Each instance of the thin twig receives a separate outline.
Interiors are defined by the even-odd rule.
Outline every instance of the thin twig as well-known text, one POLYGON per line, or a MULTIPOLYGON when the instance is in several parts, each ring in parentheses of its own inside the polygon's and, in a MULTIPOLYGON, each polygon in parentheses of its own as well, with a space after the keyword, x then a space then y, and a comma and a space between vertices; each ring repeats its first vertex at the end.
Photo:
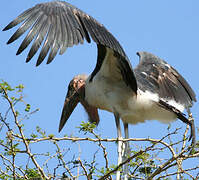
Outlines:
POLYGON ((110 171, 99 179, 99 180, 103 180, 107 178, 112 174, 115 172, 121 167, 125 164, 129 163, 131 160, 142 154, 151 150, 155 145, 154 143, 153 145, 146 148, 145 150, 141 150, 132 156, 130 157, 126 160, 118 165, 117 167, 110 171))
MULTIPOLYGON (((199 166, 197 166, 193 168, 189 168, 181 171, 178 173, 185 173, 186 171, 186 175, 188 171, 191 171, 199 169, 199 166)), ((179 172, 176 172, 172 173, 158 177, 160 179, 161 179, 171 176, 175 175, 179 172)), ((190 174, 188 174, 190 177, 195 179, 192 175, 190 176, 190 174)))
POLYGON ((57 149, 57 153, 59 154, 59 157, 58 157, 61 161, 63 165, 63 166, 72 178, 74 178, 74 176, 71 172, 70 170, 66 165, 66 163, 63 158, 63 155, 60 148, 56 142, 54 142, 55 145, 57 149))
POLYGON ((87 177, 88 180, 89 178, 87 171, 80 158, 78 158, 78 160, 80 164, 80 165, 82 168, 84 172, 86 177, 87 177))
MULTIPOLYGON (((10 167, 11 163, 12 164, 11 160, 7 158, 1 154, 0 153, 0 157, 1 157, 3 161, 5 166, 8 167, 10 167), (6 164, 5 163, 6 160, 10 165, 6 164)), ((28 178, 25 173, 23 169, 22 168, 17 166, 16 164, 15 167, 15 168, 19 170, 23 175, 24 178, 27 179, 28 179, 28 178)), ((10 169, 11 171, 13 170, 11 169, 10 169)))
POLYGON ((2 89, 4 93, 5 97, 9 104, 13 115, 14 117, 15 123, 17 126, 19 131, 24 144, 26 148, 27 153, 30 157, 32 161, 36 167, 39 171, 39 172, 42 177, 43 178, 48 179, 48 178, 43 170, 39 165, 30 150, 29 145, 23 133, 22 127, 21 126, 18 122, 17 118, 17 114, 14 108, 14 106, 12 102, 9 98, 7 92, 3 87, 2 89))
POLYGON ((108 160, 107 156, 108 154, 105 147, 103 146, 101 142, 101 138, 95 133, 92 131, 92 133, 99 141, 98 142, 100 147, 102 148, 104 157, 106 164, 105 168, 106 166, 106 169, 109 169, 108 160))

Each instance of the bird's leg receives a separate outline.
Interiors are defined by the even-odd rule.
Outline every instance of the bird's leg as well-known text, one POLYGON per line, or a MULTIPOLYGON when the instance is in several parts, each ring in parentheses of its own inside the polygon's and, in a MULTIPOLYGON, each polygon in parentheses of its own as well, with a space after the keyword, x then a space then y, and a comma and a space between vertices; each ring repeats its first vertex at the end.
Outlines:
MULTIPOLYGON (((124 152, 123 155, 122 160, 124 163, 125 159, 126 161, 127 159, 130 154, 130 148, 129 141, 126 141, 125 144, 124 152)), ((129 137, 128 124, 127 123, 123 123, 124 126, 125 138, 126 139, 130 138, 129 137)), ((127 180, 128 179, 128 175, 129 169, 127 164, 125 164, 124 167, 124 180, 127 180)))
POLYGON ((191 146, 194 147, 196 142, 195 131, 194 119, 190 110, 190 108, 187 108, 187 110, 189 118, 188 119, 191 123, 191 135, 189 139, 190 141, 191 139, 192 137, 192 141, 191 146))
MULTIPOLYGON (((114 113, 116 125, 117 130, 118 142, 118 162, 117 166, 118 165, 122 163, 122 144, 123 144, 121 140, 122 138, 120 123, 120 118, 118 113, 114 113)), ((120 180, 120 172, 119 169, 116 173, 116 180, 120 180)))

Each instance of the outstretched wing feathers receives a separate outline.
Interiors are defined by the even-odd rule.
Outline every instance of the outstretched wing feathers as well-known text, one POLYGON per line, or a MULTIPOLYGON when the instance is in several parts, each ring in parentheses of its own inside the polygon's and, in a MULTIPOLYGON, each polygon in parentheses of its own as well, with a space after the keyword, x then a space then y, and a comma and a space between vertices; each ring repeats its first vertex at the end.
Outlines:
POLYGON ((196 96, 194 92, 185 79, 172 67, 164 61, 150 53, 144 52, 137 52, 140 58, 140 62, 134 70, 138 86, 141 91, 148 91, 158 95, 159 98, 158 101, 155 101, 157 105, 166 110, 175 113, 176 117, 191 127, 191 131, 190 140, 192 137, 192 145, 196 144, 195 143, 195 131, 194 122, 189 120, 182 112, 183 109, 179 109, 180 105, 188 109, 192 106, 194 100, 196 102, 196 96))
MULTIPOLYGON (((55 35, 56 27, 51 24, 49 28, 49 30, 46 38, 44 42, 44 44, 40 52, 38 59, 38 64, 40 64, 45 58, 47 54, 48 53, 51 46, 53 42, 53 39, 55 35)), ((27 63, 27 60, 26 61, 27 63)))
MULTIPOLYGON (((25 37, 18 50, 16 54, 18 55, 19 54, 29 45, 35 36, 39 31, 39 29, 41 25, 39 21, 37 20, 30 30, 26 37, 25 37)), ((34 17, 30 18, 31 19, 30 21, 32 22, 29 22, 29 26, 31 26, 34 21, 36 20, 39 15, 39 13, 36 13, 34 17)), ((14 34, 13 36, 16 38, 14 34)))
POLYGON ((187 93, 189 96, 191 100, 196 102, 196 95, 193 90, 185 79, 172 67, 171 66, 172 72, 172 73, 178 80, 181 85, 187 93))
POLYGON ((36 7, 32 7, 34 8, 30 8, 25 11, 22 13, 15 19, 8 24, 3 30, 4 31, 8 30, 12 28, 20 23, 32 15, 31 13, 32 11, 36 11, 36 7))
POLYGON ((139 87, 143 90, 148 90, 154 93, 158 94, 161 99, 173 100, 185 106, 185 107, 189 107, 192 106, 192 101, 196 101, 196 96, 194 92, 185 79, 172 67, 164 61, 150 53, 144 52, 139 52, 138 54, 140 57, 140 62, 136 68, 135 69, 135 74, 138 84, 139 87))
MULTIPOLYGON (((71 33, 70 33, 71 35, 69 41, 70 45, 69 43, 69 47, 75 45, 76 45, 80 42, 77 41, 79 41, 78 39, 79 33, 78 31, 79 27, 74 15, 73 15, 71 11, 67 10, 68 15, 69 16, 65 15, 65 20, 67 21, 67 25, 71 26, 70 27, 70 29, 69 29, 71 33)), ((61 11, 60 9, 60 13, 61 15, 61 11)))
MULTIPOLYGON (((79 44, 83 44, 85 38, 88 43, 90 43, 92 38, 97 45, 99 54, 97 60, 97 64, 92 75, 94 75, 100 70, 107 52, 106 50, 100 50, 108 48, 113 55, 114 53, 116 63, 114 63, 116 66, 110 68, 117 68, 117 70, 119 65, 120 74, 127 86, 129 86, 136 94, 137 90, 137 86, 133 71, 130 63, 123 49, 119 43, 114 37, 103 25, 99 23, 92 17, 73 6, 63 1, 54 1, 52 2, 42 3, 35 6, 27 10, 16 18, 16 19, 6 26, 3 30, 7 30, 15 26, 20 23, 24 22, 12 36, 7 43, 11 43, 16 40, 22 35, 30 28, 30 29, 26 36, 22 42, 17 52, 17 55, 23 52, 24 49, 33 41, 32 45, 26 59, 26 62, 29 62, 37 52, 42 45, 42 47, 35 66, 39 66, 44 60, 48 54, 47 64, 51 63, 58 52, 63 55, 67 48, 79 44)), ((106 75, 113 77, 116 75, 109 73, 106 75)))
MULTIPOLYGON (((42 15, 41 12, 37 11, 33 12, 32 11, 32 15, 25 19, 24 23, 23 23, 11 37, 8 41, 7 44, 9 44, 13 42, 19 38, 29 27, 30 29, 30 27, 38 17, 42 15)), ((8 29, 9 29, 17 25, 18 23, 18 22, 16 23, 13 21, 10 26, 8 25, 9 28, 8 29)), ((8 28, 4 28, 3 30, 8 30, 6 29, 8 28)), ((17 19, 16 20, 17 22, 17 19)))
POLYGON ((37 30, 34 41, 31 48, 27 58, 26 61, 27 62, 35 55, 39 48, 42 42, 43 41, 46 34, 49 28, 49 25, 50 23, 48 19, 44 14, 43 16, 41 16, 38 20, 38 24, 39 22, 37 29, 37 30))
POLYGON ((63 54, 67 48, 80 43, 82 44, 85 38, 89 42, 91 41, 89 35, 96 43, 112 49, 117 52, 122 56, 128 59, 119 43, 105 27, 90 16, 73 6, 65 2, 61 1, 55 1, 53 2, 41 3, 27 10, 20 15, 3 29, 4 31, 12 28, 22 22, 24 22, 13 35, 9 40, 8 43, 11 43, 20 37, 25 32, 31 27, 29 32, 21 44, 17 52, 17 55, 21 53, 31 42, 34 38, 34 41, 27 58, 26 62, 30 61, 35 54, 38 50, 44 40, 43 46, 39 55, 37 65, 41 64, 41 63, 49 52, 49 56, 47 62, 50 63, 54 58, 59 50, 59 54, 63 54))

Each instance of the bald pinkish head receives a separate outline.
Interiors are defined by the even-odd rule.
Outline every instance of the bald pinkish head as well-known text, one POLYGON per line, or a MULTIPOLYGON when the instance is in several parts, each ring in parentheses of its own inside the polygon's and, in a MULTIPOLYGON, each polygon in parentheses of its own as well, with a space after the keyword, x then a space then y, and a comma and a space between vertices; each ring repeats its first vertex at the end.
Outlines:
POLYGON ((86 75, 77 75, 71 80, 68 86, 68 91, 65 100, 63 108, 60 122, 59 127, 59 132, 61 131, 66 122, 69 118, 75 108, 79 102, 82 104, 86 112, 87 112, 88 116, 90 122, 98 124, 99 122, 99 117, 97 108, 89 105, 85 100, 85 85, 86 79, 89 77, 86 75))

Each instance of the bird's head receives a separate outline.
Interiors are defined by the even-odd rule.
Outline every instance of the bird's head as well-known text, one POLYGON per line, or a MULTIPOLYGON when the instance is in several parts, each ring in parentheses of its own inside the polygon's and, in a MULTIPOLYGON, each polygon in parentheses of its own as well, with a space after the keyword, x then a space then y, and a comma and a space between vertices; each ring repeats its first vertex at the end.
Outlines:
POLYGON ((96 123, 96 126, 99 122, 99 117, 97 108, 90 105, 89 105, 85 99, 85 84, 88 77, 87 75, 77 75, 71 80, 68 86, 68 89, 64 104, 60 121, 59 128, 59 132, 61 131, 66 122, 69 118, 75 108, 79 102, 83 105, 84 108, 88 115, 89 121, 93 123, 96 123))

